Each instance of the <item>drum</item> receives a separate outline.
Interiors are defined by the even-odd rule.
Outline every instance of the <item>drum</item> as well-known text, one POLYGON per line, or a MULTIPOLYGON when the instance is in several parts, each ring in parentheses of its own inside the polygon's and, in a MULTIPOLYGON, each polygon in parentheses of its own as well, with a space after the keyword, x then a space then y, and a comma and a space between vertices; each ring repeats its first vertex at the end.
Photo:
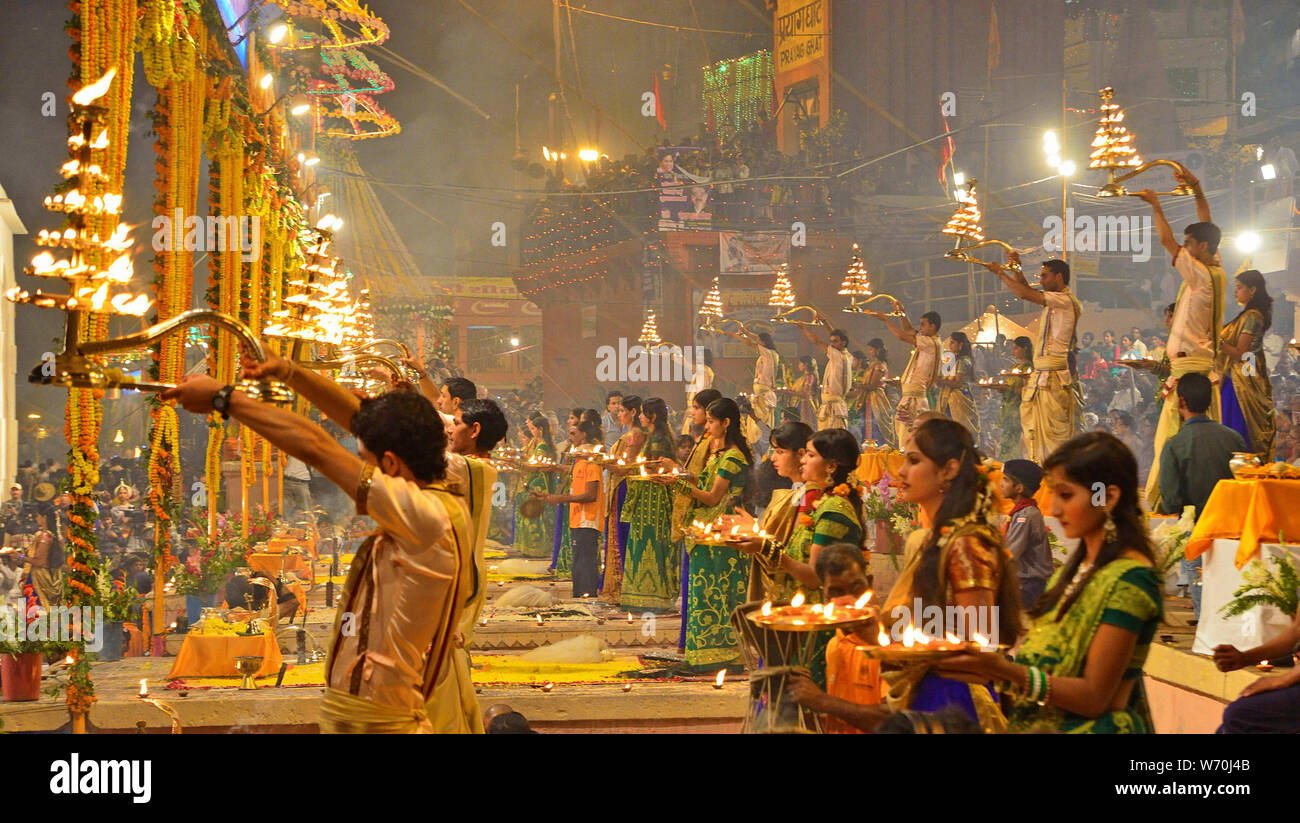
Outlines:
POLYGON ((518 514, 523 517, 529 519, 534 519, 541 515, 544 508, 542 500, 535 498, 529 498, 521 503, 518 508, 518 514))
POLYGON ((731 615, 731 625, 738 639, 742 657, 749 672, 750 702, 742 726, 742 734, 757 734, 822 733, 819 715, 799 706, 785 695, 786 684, 792 674, 811 675, 810 665, 817 650, 818 633, 810 631, 786 631, 758 624, 749 619, 749 615, 759 611, 763 603, 756 601, 739 606, 731 615))

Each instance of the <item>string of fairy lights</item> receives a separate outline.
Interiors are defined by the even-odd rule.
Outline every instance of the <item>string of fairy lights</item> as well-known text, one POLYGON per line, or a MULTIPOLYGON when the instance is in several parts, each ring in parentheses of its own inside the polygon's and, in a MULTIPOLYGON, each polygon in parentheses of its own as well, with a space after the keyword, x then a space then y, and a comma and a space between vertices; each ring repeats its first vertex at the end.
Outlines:
POLYGON ((772 92, 774 85, 774 69, 772 53, 767 49, 754 53, 719 61, 703 68, 703 114, 706 123, 713 121, 718 139, 724 143, 762 117, 772 116, 772 92))

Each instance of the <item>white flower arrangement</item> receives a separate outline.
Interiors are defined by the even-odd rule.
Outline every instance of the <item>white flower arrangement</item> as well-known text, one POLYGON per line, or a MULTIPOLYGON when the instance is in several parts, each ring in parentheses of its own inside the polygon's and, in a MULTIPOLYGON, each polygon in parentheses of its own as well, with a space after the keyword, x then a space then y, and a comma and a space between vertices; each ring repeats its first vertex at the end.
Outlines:
POLYGON ((1163 522, 1153 530, 1152 537, 1156 554, 1156 569, 1162 579, 1179 561, 1185 558, 1185 549, 1195 525, 1195 507, 1186 506, 1178 520, 1163 522))

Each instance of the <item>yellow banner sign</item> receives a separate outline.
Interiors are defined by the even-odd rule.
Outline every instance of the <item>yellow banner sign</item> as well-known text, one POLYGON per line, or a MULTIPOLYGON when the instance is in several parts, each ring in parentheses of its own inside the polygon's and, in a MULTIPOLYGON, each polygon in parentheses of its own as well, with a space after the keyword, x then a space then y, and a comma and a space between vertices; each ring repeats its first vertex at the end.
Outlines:
POLYGON ((812 61, 826 56, 830 22, 829 0, 779 0, 776 13, 776 26, 775 70, 778 74, 812 61))

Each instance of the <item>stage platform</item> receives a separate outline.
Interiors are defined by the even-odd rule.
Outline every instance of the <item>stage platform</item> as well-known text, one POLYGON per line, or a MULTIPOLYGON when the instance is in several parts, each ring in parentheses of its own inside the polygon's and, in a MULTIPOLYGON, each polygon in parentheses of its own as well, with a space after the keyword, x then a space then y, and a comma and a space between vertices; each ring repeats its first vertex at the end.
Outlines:
MULTIPOLYGON (((749 689, 743 678, 733 677, 719 691, 708 681, 621 680, 595 683, 558 683, 548 692, 529 684, 480 686, 479 699, 483 709, 502 702, 525 715, 537 730, 548 733, 723 733, 739 731, 749 689)), ((147 678, 151 695, 178 711, 185 733, 317 732, 322 686, 263 687, 247 691, 230 688, 169 689, 164 679, 174 659, 144 657, 91 665, 98 698, 88 718, 93 733, 137 733, 141 721, 147 733, 168 733, 171 723, 163 712, 138 700, 139 680, 147 678)), ((1218 726, 1224 706, 1261 672, 1256 669, 1221 674, 1208 658, 1189 652, 1194 629, 1189 623, 1191 615, 1186 599, 1166 598, 1166 618, 1146 663, 1145 677, 1158 733, 1212 733, 1218 726)), ((611 608, 569 599, 557 605, 590 607, 603 616, 535 621, 489 617, 488 626, 478 626, 470 654, 503 653, 509 655, 582 634, 598 636, 623 657, 675 651, 679 621, 676 616, 657 616, 650 631, 635 614, 632 626, 611 608)), ((0 703, 5 732, 58 732, 69 728, 69 716, 61 696, 27 703, 0 703)), ((329 633, 328 622, 309 620, 309 631, 329 633)))

